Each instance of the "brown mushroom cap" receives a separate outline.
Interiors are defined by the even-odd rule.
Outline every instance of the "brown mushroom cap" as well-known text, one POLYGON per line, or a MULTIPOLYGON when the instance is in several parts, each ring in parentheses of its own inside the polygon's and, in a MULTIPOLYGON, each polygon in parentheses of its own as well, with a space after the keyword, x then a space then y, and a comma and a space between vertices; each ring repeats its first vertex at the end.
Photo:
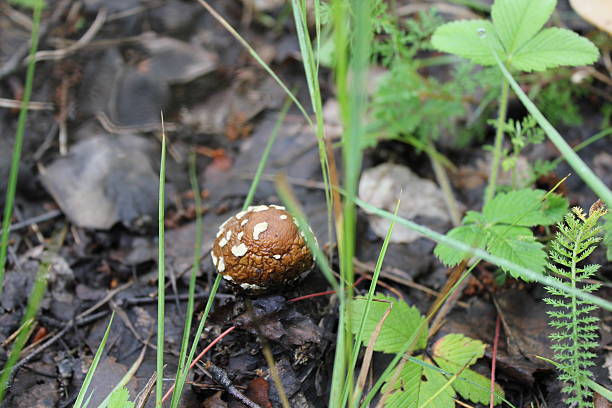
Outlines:
POLYGON ((246 291, 253 292, 263 292, 282 287, 295 281, 303 274, 311 270, 313 266, 313 257, 296 225, 296 221, 283 207, 274 205, 262 205, 251 207, 231 217, 220 226, 211 253, 214 265, 219 273, 232 284, 246 291))

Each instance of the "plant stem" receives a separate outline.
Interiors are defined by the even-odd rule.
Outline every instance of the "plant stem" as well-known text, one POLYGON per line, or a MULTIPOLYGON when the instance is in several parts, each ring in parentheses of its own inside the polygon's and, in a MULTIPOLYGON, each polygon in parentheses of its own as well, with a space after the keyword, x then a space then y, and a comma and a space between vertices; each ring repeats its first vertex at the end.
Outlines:
POLYGON ((9 241, 9 235, 18 175, 26 121, 28 112, 28 107, 32 91, 35 69, 36 60, 32 57, 36 52, 38 45, 41 15, 43 3, 42 0, 36 2, 34 7, 33 16, 31 38, 31 45, 29 53, 30 58, 27 69, 25 87, 19 114, 11 165, 6 195, 2 227, 2 236, 0 240, 0 297, 2 296, 3 284, 9 241))
POLYGON ((493 54, 502 73, 520 100, 528 111, 536 120, 545 132, 550 140, 564 157, 567 162, 587 185, 591 188, 594 193, 606 203, 608 207, 612 207, 612 191, 603 182, 584 162, 567 143, 554 127, 550 123, 527 96, 517 83, 496 54, 493 54))
POLYGON ((429 145, 432 153, 428 151, 427 153, 433 168, 435 176, 442 191, 444 196, 444 200, 452 222, 453 226, 457 226, 461 224, 461 217, 458 205, 454 195, 448 175, 444 167, 437 157, 439 157, 438 153, 434 146, 433 142, 429 141, 429 145), (432 154, 434 152, 437 154, 432 154))
POLYGON ((483 205, 490 201, 493 197, 495 193, 500 161, 501 161, 503 141, 503 135, 504 133, 503 128, 506 118, 508 101, 509 85, 505 78, 502 82, 502 88, 499 102, 496 134, 494 143, 493 156, 490 169, 489 182, 485 191, 483 205))

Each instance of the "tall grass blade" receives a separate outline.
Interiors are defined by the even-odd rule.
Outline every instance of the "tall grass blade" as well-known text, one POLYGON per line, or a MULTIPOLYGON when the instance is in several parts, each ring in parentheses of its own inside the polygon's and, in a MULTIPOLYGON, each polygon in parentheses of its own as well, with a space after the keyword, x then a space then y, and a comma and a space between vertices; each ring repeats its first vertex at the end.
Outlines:
POLYGON ((48 274, 52 267, 52 256, 57 253, 63 242, 66 234, 66 228, 64 228, 54 240, 48 249, 46 254, 44 254, 37 272, 36 279, 28 300, 24 315, 21 322, 20 329, 8 359, 0 375, 0 405, 7 390, 9 380, 14 366, 17 362, 30 334, 35 318, 40 306, 40 303, 46 291, 47 279, 48 274))
POLYGON ((492 51, 497 63, 505 78, 512 88, 527 110, 536 120, 540 126, 545 132, 550 140, 554 144, 564 157, 568 163, 581 178, 608 206, 612 208, 612 192, 597 176, 575 152, 523 91, 504 65, 495 52, 492 51))
POLYGON ((164 128, 164 119, 161 113, 162 138, 159 183, 158 210, 158 289, 157 316, 157 343, 156 366, 157 377, 156 388, 156 406, 161 407, 163 394, 163 378, 164 356, 164 328, 165 306, 165 237, 164 233, 165 197, 165 179, 166 157, 166 136, 164 128))
MULTIPOLYGON (((91 365, 89 368, 74 405, 73 408, 83 408, 83 402, 88 389, 98 365, 100 360, 108 338, 114 317, 114 312, 112 314, 101 342, 97 350, 91 365)), ((87 405, 91 396, 91 394, 88 399, 87 405)))
MULTIPOLYGON (((187 353, 189 349, 189 340, 193 318, 196 277, 199 270, 201 260, 203 227, 202 216, 202 203, 197 175, 196 154, 194 151, 190 156, 189 165, 189 171, 191 187, 194 197, 194 201, 196 214, 195 229, 196 227, 193 261, 192 268, 190 276, 188 292, 188 301, 186 310, 185 321, 181 346, 179 357, 179 363, 175 379, 175 389, 183 378, 181 374, 190 363, 187 359, 187 353)), ((173 392, 170 406, 174 408, 178 406, 180 399, 180 393, 173 392)), ((180 384, 182 390, 184 384, 180 384)))
POLYGON ((464 243, 436 232, 426 227, 400 217, 371 205, 359 199, 355 199, 356 204, 365 209, 371 213, 396 222, 421 234, 426 237, 435 241, 449 246, 461 252, 468 252, 491 263, 514 271, 526 279, 536 281, 563 291, 579 298, 598 305, 607 310, 612 310, 612 302, 606 300, 561 283, 547 276, 540 274, 502 258, 493 255, 481 249, 471 247, 464 243))
POLYGON ((18 176, 26 122, 28 111, 27 107, 31 98, 35 69, 36 61, 33 57, 36 52, 38 45, 42 9, 44 2, 40 0, 35 2, 33 14, 31 38, 31 44, 29 54, 29 60, 26 73, 26 81, 18 121, 14 145, 4 208, 2 227, 2 235, 0 239, 0 296, 2 296, 5 271, 9 241, 9 235, 17 183, 17 176, 18 176))
POLYGON ((220 15, 204 0, 198 0, 199 3, 240 43, 249 53, 279 85, 292 100, 296 105, 311 126, 313 125, 312 121, 304 108, 294 95, 285 84, 248 43, 224 18, 220 15))
MULTIPOLYGON (((392 221, 385 237, 374 271, 366 299, 367 299, 365 308, 361 318, 357 334, 354 341, 353 352, 348 370, 349 370, 349 374, 346 378, 352 378, 356 363, 358 358, 364 330, 371 306, 382 266, 394 228, 395 222, 392 221)), ((345 406, 348 400, 348 393, 350 388, 347 383, 344 387, 344 393, 341 406, 345 406)), ((349 406, 355 406, 361 397, 362 389, 356 389, 352 404, 349 406)), ((399 209, 400 200, 399 199, 394 210, 394 214, 396 217, 399 209)))
MULTIPOLYGON (((211 286, 205 309, 200 320, 192 343, 184 365, 177 370, 176 382, 171 401, 171 407, 176 408, 180 400, 183 388, 189 372, 189 366, 194 357, 210 311, 222 279, 220 274, 217 274, 215 280, 211 286)), ((273 145, 276 140, 282 124, 293 99, 288 99, 282 107, 278 118, 260 161, 248 193, 242 208, 244 210, 250 205, 260 181, 273 145)), ((194 181, 192 175, 192 186, 194 181)), ((197 227, 199 231, 202 227, 197 227)))

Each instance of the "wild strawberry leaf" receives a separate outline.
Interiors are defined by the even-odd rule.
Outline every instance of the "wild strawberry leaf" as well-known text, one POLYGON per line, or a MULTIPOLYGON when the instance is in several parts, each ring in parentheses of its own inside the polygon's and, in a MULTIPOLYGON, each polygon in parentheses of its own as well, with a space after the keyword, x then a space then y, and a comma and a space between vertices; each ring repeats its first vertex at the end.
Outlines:
MULTIPOLYGON (((486 345, 478 340, 472 339, 460 334, 449 334, 436 342, 432 349, 434 360, 439 367, 450 374, 449 378, 453 375, 460 373, 458 377, 452 384, 453 388, 463 397, 471 401, 484 404, 488 404, 490 400, 490 379, 487 378, 472 370, 467 368, 475 363, 477 359, 483 356, 486 345)), ((501 403, 504 393, 502 388, 497 384, 495 384, 495 395, 494 400, 495 404, 501 403)))
MULTIPOLYGON (((434 368, 429 368, 424 364, 418 364, 412 361, 408 361, 405 365, 398 380, 393 387, 394 391, 385 404, 385 408, 419 408, 427 404, 428 407, 445 408, 452 408, 455 406, 454 399, 456 394, 448 380, 444 375, 434 368)), ((390 391, 388 383, 383 388, 383 393, 390 391)), ((422 361, 422 356, 417 358, 422 361)))
POLYGON ((544 190, 523 189, 504 193, 499 193, 489 202, 483 207, 483 214, 487 223, 500 224, 500 223, 521 226, 550 225, 561 220, 567 210, 567 200, 554 194, 549 194, 546 198, 544 190))
POLYGON ((513 55, 509 58, 512 64, 515 68, 525 71, 541 71, 560 66, 573 66, 588 65, 593 63, 599 58, 599 51, 589 40, 581 36, 570 30, 558 28, 549 28, 542 31, 530 40, 513 55))
POLYGON ((483 38, 480 37, 479 32, 486 32, 492 43, 493 48, 500 56, 504 56, 505 52, 502 45, 497 39, 493 25, 489 21, 483 20, 468 20, 448 23, 441 26, 434 32, 431 40, 433 47, 441 51, 455 54, 468 59, 478 64, 491 66, 496 64, 495 59, 489 47, 483 38))
POLYGON ((519 48, 540 31, 552 13, 556 5, 556 0, 496 0, 493 5, 491 11, 492 20, 496 31, 506 51, 506 55, 511 57, 519 48))
POLYGON ((111 395, 108 401, 108 408, 134 408, 135 404, 129 401, 129 392, 126 387, 122 387, 116 389, 111 395))
POLYGON ((562 65, 572 66, 590 64, 598 58, 598 50, 589 40, 568 30, 560 29, 541 29, 556 7, 556 0, 495 0, 492 9, 492 22, 483 20, 470 20, 447 23, 439 27, 432 36, 432 45, 438 50, 458 55, 483 65, 495 65, 494 51, 502 61, 517 69, 525 71, 538 71, 562 65))
MULTIPOLYGON (((403 346, 410 340, 424 320, 418 309, 410 306, 403 301, 387 296, 378 294, 374 297, 371 305, 370 310, 365 322, 364 331, 362 339, 364 345, 367 345, 374 330, 383 317, 387 309, 391 306, 391 311, 384 322, 374 346, 374 350, 389 353, 396 353, 402 350, 403 346)), ((352 308, 352 330, 356 334, 361 320, 361 317, 364 312, 367 300, 362 298, 358 298, 353 301, 352 308)), ((424 327, 419 334, 415 344, 415 350, 423 349, 426 345, 427 335, 427 327, 424 322, 424 327)))
MULTIPOLYGON (((475 248, 484 248, 486 243, 487 233, 479 225, 471 224, 469 225, 465 225, 454 228, 447 233, 447 236, 462 242, 475 248)), ((462 252, 443 244, 439 244, 434 248, 434 253, 446 266, 454 266, 464 259, 468 258, 471 254, 468 252, 462 252)))
MULTIPOLYGON (((503 225, 497 225, 487 229, 490 234, 490 238, 487 244, 487 250, 492 254, 505 259, 536 272, 543 273, 546 262, 546 254, 543 249, 543 245, 536 241, 531 231, 527 227, 522 227, 503 225)), ((511 269, 502 268, 506 271, 510 273, 512 277, 526 279, 511 269)))

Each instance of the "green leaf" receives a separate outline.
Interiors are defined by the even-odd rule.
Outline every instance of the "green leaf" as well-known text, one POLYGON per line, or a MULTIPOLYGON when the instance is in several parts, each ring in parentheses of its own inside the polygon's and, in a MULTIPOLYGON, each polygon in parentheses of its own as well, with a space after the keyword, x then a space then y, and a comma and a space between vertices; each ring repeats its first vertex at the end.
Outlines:
POLYGON ((492 7, 492 18, 495 29, 506 51, 506 55, 511 55, 536 34, 544 25, 554 10, 556 5, 556 0, 496 0, 492 7))
MULTIPOLYGON (((472 224, 470 225, 465 225, 454 228, 447 233, 448 237, 455 239, 473 247, 484 249, 487 237, 487 233, 478 225, 472 224)), ((438 244, 434 250, 434 254, 439 258, 441 262, 448 266, 454 266, 464 259, 468 258, 471 254, 468 252, 462 252, 443 244, 438 244)))
MULTIPOLYGON (((487 250, 492 254, 510 261, 520 266, 529 268, 533 271, 543 273, 547 258, 543 245, 536 241, 530 229, 525 227, 502 225, 496 225, 489 229, 491 237, 487 245, 487 250)), ((502 268, 516 278, 522 276, 510 269, 502 268)))
POLYGON ((502 45, 497 38, 495 34, 495 30, 491 22, 484 20, 467 20, 465 21, 451 22, 438 27, 434 33, 431 40, 433 47, 439 50, 460 56, 482 65, 495 65, 495 60, 485 39, 481 38, 479 34, 479 30, 484 30, 488 33, 487 37, 491 42, 494 50, 505 60, 505 52, 502 45))
POLYGON ((569 66, 575 66, 592 64, 599 58, 599 52, 597 48, 592 42, 570 30, 558 28, 549 28, 542 31, 530 40, 513 55, 509 57, 509 62, 516 68, 525 71, 542 71, 547 69, 564 65, 569 66))
MULTIPOLYGON (((448 381, 445 376, 436 370, 414 362, 408 361, 403 368, 399 379, 394 385, 394 391, 385 404, 385 408, 421 408, 426 402, 428 407, 445 408, 453 408, 455 405, 454 401, 455 393, 451 385, 447 385, 448 381), (429 399, 435 395, 435 399, 429 399)), ((389 390, 388 384, 383 387, 383 393, 389 390)), ((417 358, 422 361, 422 356, 417 358)))
POLYGON ((446 362, 451 362, 461 367, 468 367, 475 363, 477 359, 481 358, 484 354, 486 345, 480 341, 467 337, 461 334, 449 334, 437 341, 432 348, 434 360, 440 365, 438 360, 446 362))
MULTIPOLYGON (((378 294, 373 300, 371 304, 369 313, 365 323, 363 334, 363 344, 367 345, 372 334, 389 306, 392 305, 392 310, 385 320, 379 334, 374 346, 374 350, 388 353, 396 353, 400 351, 405 344, 414 334, 424 319, 417 308, 409 306, 403 301, 391 297, 378 294)), ((352 329, 355 334, 358 329, 362 315, 364 312, 367 300, 362 298, 358 298, 353 301, 352 308, 352 329)), ((427 335, 427 326, 421 332, 415 346, 415 350, 423 349, 426 345, 427 335)))
POLYGON ((569 209, 569 203, 566 197, 556 194, 552 193, 547 196, 545 201, 543 203, 541 210, 541 214, 540 225, 550 225, 555 224, 562 221, 564 216, 569 209))
POLYGON ((544 201, 545 192, 541 190, 524 189, 498 194, 483 208, 483 214, 487 223, 500 224, 500 223, 521 226, 550 225, 562 219, 567 209, 567 201, 551 193, 544 201))
POLYGON ((117 389, 111 394, 108 405, 108 408, 134 408, 135 404, 129 401, 129 392, 126 387, 122 387, 117 389))
MULTIPOLYGON (((453 387, 462 397, 474 402, 488 405, 490 401, 490 379, 470 369, 466 369, 461 372, 458 378, 453 384, 453 387)), ((494 388, 494 404, 497 405, 502 403, 502 399, 505 398, 505 393, 499 384, 495 383, 494 388)), ((448 366, 444 367, 441 365, 440 367, 446 370, 451 369, 448 366)))
MULTIPOLYGON (((490 379, 489 379, 474 371, 466 368, 474 364, 476 360, 484 355, 486 345, 478 340, 472 339, 461 334, 449 334, 436 342, 432 348, 434 361, 442 369, 453 375, 457 373, 462 372, 452 384, 453 388, 463 397, 474 402, 478 402, 486 405, 490 399, 490 379)), ((497 384, 495 384, 495 393, 494 402, 497 404, 501 403, 504 393, 502 388, 497 384)))

